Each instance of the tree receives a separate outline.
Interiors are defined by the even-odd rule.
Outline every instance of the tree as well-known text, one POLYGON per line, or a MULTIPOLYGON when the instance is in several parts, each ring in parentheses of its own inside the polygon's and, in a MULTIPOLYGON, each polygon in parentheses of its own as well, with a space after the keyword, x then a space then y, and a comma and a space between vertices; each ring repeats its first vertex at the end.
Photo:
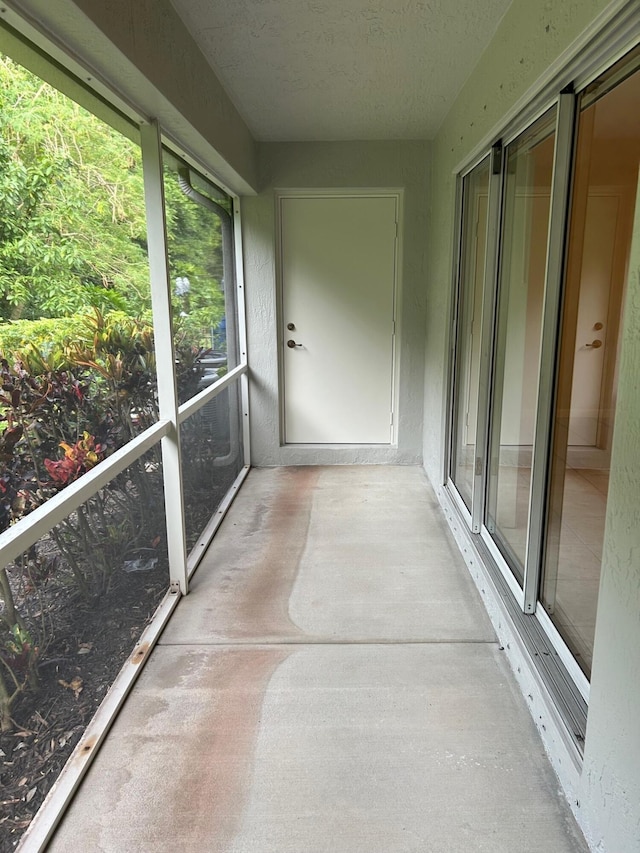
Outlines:
MULTIPOLYGON (((104 313, 117 308, 133 316, 149 316, 150 296, 141 154, 140 147, 10 59, 0 56, 0 320, 65 317, 96 307, 104 313)), ((218 218, 182 194, 174 175, 167 168, 165 185, 171 277, 187 276, 191 284, 191 321, 213 327, 223 315, 221 238, 218 218)), ((178 314, 183 306, 178 299, 174 303, 178 314)))
POLYGON ((165 192, 170 276, 172 281, 174 316, 179 319, 177 325, 183 328, 186 338, 196 344, 204 343, 205 334, 217 325, 226 312, 222 288, 223 263, 220 219, 213 213, 186 197, 179 187, 177 176, 169 167, 165 167, 165 192), (179 296, 179 279, 188 281, 188 295, 179 296))
POLYGON ((0 317, 5 319, 67 316, 86 308, 143 310, 148 304, 148 273, 141 159, 139 149, 101 121, 9 59, 0 57, 0 294, 0 317))

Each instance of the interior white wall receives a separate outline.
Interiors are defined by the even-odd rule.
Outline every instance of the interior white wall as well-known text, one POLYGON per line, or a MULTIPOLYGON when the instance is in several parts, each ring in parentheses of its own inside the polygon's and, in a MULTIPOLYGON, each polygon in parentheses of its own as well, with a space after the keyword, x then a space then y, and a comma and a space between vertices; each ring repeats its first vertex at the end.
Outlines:
MULTIPOLYGON (((640 730, 638 723, 640 654, 640 459, 640 385, 640 238, 635 245, 628 299, 619 390, 621 397, 616 421, 606 536, 597 623, 585 759, 575 807, 593 847, 599 853, 637 853, 640 836, 640 730)), ((504 124, 505 117, 562 54, 571 55, 571 44, 599 18, 623 4, 604 0, 550 0, 543 4, 514 0, 496 35, 459 96, 434 141, 432 150, 431 227, 429 234, 429 279, 427 301, 424 431, 423 451, 425 470, 436 487, 442 483, 447 341, 451 294, 456 167, 504 124)))
POLYGON ((252 463, 261 466, 294 464, 359 463, 418 463, 421 459, 422 397, 424 365, 425 279, 429 160, 429 144, 424 142, 330 142, 326 143, 264 143, 259 146, 261 190, 257 196, 243 199, 242 210, 249 357, 251 368, 252 463), (398 438, 397 446, 323 447, 280 446, 276 257, 276 189, 318 189, 362 188, 404 188, 404 198, 401 273, 398 438))

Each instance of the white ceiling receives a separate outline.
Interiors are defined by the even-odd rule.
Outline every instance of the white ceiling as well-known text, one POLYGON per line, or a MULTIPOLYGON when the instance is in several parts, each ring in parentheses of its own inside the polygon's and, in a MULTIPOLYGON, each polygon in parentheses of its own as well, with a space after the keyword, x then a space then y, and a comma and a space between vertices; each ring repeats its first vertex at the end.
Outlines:
POLYGON ((432 139, 450 106, 493 35, 511 0, 171 0, 257 140, 270 141, 432 139))

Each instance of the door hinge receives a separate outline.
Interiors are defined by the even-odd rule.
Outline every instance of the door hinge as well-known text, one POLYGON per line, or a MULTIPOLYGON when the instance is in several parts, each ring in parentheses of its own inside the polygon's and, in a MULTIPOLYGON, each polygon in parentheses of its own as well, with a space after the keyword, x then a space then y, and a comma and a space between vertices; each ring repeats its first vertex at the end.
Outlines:
POLYGON ((393 426, 394 420, 393 410, 390 414, 390 425, 393 426))

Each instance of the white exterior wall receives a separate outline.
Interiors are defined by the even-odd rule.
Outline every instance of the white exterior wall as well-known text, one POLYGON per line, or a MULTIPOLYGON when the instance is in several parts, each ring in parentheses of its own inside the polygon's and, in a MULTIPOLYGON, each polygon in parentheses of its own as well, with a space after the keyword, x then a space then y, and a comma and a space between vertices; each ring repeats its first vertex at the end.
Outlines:
MULTIPOLYGON (((637 853, 640 849, 640 553, 640 267, 640 236, 637 222, 627 304, 602 575, 599 600, 585 757, 573 807, 594 849, 600 853, 637 853)), ((423 450, 425 468, 436 489, 442 484, 447 341, 451 291, 456 167, 504 125, 506 117, 520 101, 523 106, 548 66, 564 54, 571 55, 571 44, 603 14, 622 5, 601 0, 551 0, 545 3, 515 0, 490 45, 456 101, 433 144, 429 273, 427 304, 424 437, 423 450)))
POLYGON ((332 143, 264 143, 259 146, 260 173, 262 190, 258 196, 244 199, 242 206, 249 359, 251 367, 252 464, 262 466, 289 464, 418 463, 421 459, 422 395, 424 365, 425 277, 429 158, 429 144, 424 142, 336 142, 332 143), (337 189, 404 188, 403 231, 401 245, 401 300, 399 304, 399 369, 398 446, 343 447, 313 447, 281 446, 278 373, 276 274, 276 214, 275 189, 337 189))

